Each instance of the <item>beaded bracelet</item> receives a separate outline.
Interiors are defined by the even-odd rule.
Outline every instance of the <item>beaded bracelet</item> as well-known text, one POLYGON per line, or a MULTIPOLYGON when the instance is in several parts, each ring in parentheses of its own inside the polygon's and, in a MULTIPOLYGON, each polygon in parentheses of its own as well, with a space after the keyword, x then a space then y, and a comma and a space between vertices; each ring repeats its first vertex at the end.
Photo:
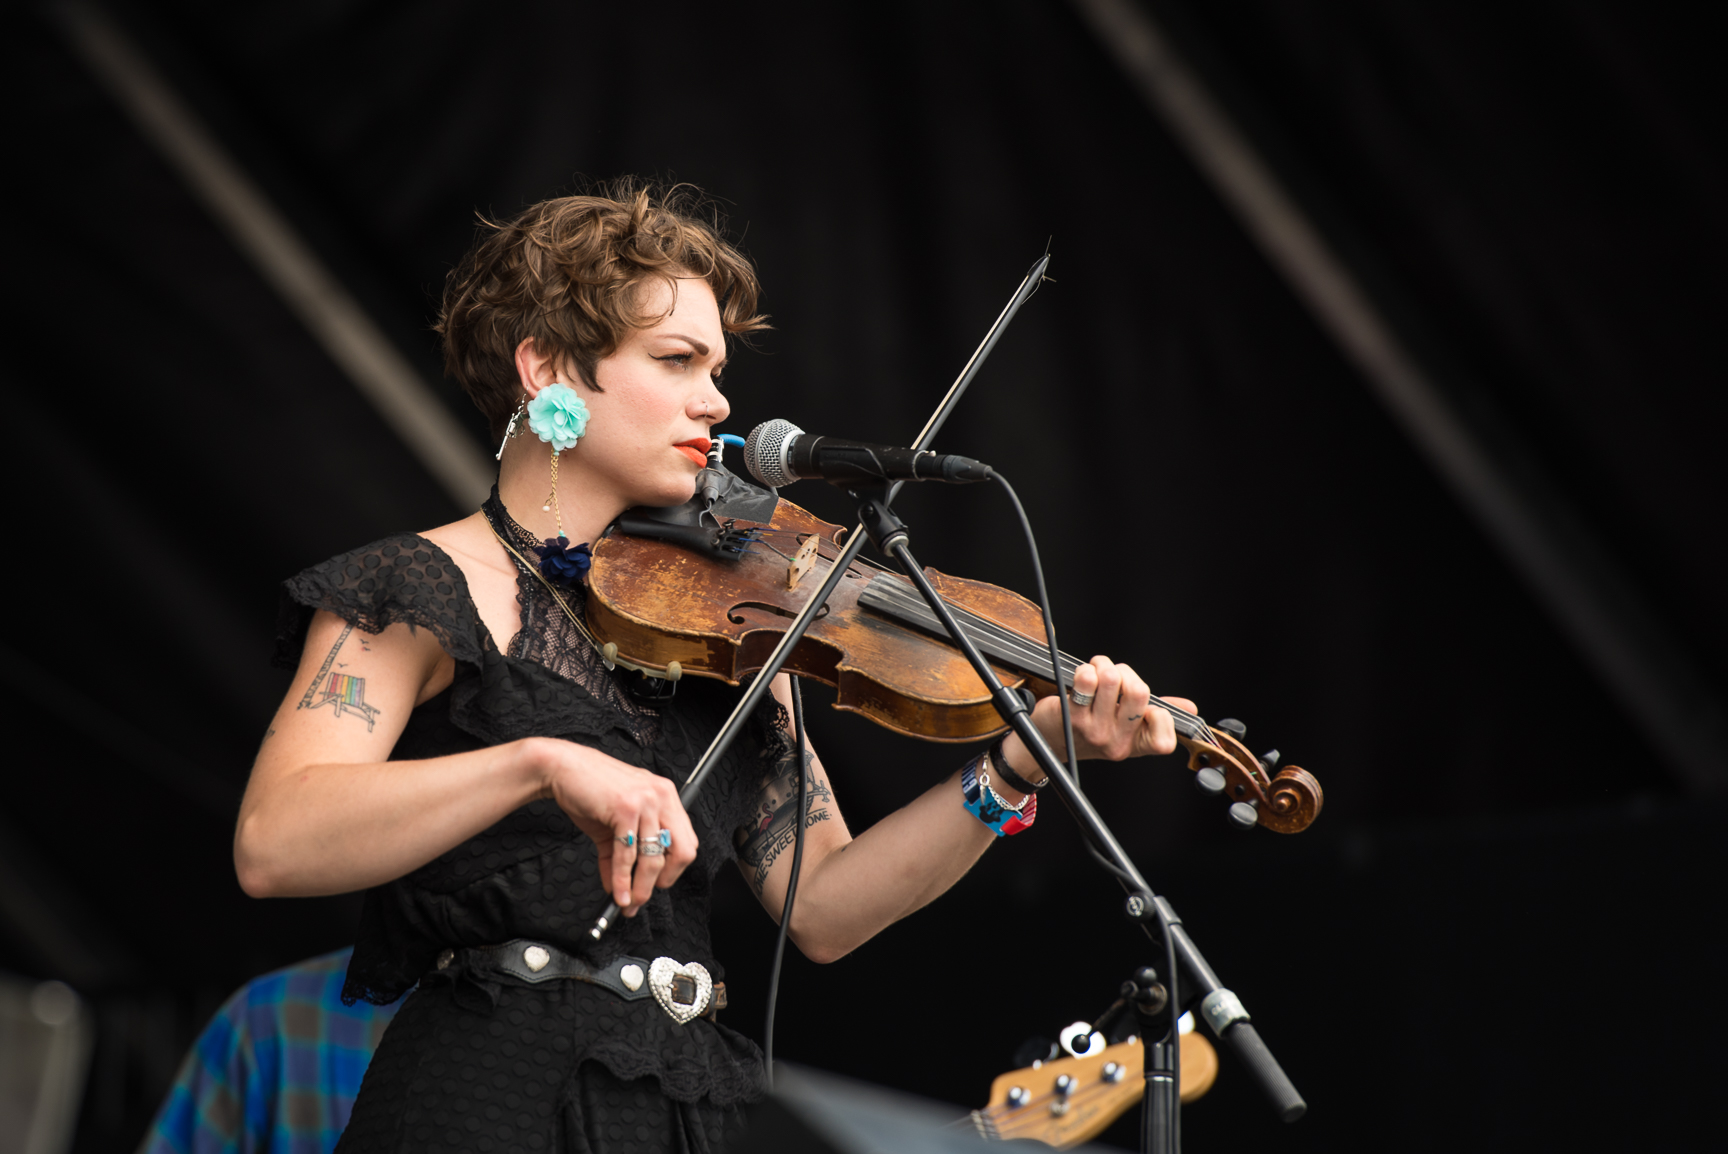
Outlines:
POLYGON ((1028 793, 1018 807, 1010 806, 990 787, 988 773, 981 780, 976 770, 980 758, 975 758, 964 766, 961 782, 965 801, 965 808, 1000 837, 1015 834, 1031 826, 1035 820, 1037 810, 1036 795, 1028 793))
POLYGON ((1003 781, 1017 791, 1027 794, 1035 793, 1050 783, 1047 776, 1036 784, 1031 783, 1016 773, 1008 763, 1004 754, 1004 745, 1008 734, 1004 733, 984 754, 984 762, 988 769, 997 773, 1003 781))

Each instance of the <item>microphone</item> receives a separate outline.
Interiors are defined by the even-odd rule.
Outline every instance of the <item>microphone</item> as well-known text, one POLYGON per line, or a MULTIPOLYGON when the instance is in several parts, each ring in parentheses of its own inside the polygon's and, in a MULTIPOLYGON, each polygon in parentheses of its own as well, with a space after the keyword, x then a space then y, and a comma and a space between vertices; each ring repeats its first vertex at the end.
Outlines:
POLYGON ((821 479, 844 489, 899 481, 928 480, 967 483, 989 480, 993 474, 991 467, 967 457, 809 434, 784 419, 776 419, 759 424, 747 437, 743 456, 749 473, 764 485, 775 489, 802 478, 821 479))

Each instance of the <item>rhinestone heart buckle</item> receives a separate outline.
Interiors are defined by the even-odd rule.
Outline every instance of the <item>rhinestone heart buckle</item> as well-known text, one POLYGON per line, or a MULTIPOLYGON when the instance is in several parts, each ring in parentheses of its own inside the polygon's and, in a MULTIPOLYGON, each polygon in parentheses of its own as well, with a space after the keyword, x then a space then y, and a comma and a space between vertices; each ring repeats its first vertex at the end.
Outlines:
POLYGON ((705 1012, 713 998, 713 983, 709 971, 699 963, 679 963, 668 957, 658 957, 649 966, 648 983, 656 1001, 675 1022, 684 1024, 705 1012))

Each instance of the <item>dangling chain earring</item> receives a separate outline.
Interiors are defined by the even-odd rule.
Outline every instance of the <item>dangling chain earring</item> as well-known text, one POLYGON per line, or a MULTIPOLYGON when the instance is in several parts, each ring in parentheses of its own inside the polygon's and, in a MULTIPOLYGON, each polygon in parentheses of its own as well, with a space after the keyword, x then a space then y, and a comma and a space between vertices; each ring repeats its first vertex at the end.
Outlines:
POLYGON ((543 441, 551 445, 550 488, 543 511, 554 511, 558 535, 533 550, 541 557, 540 571, 552 582, 573 586, 582 580, 590 564, 590 546, 586 543, 570 546, 562 527, 558 488, 559 457, 564 450, 574 448, 586 430, 590 414, 583 400, 569 386, 556 382, 543 389, 525 405, 529 428, 543 441))
POLYGON ((542 511, 551 511, 555 513, 558 537, 562 538, 566 536, 562 530, 561 515, 561 509, 558 504, 558 478, 560 451, 554 447, 551 454, 550 473, 550 489, 542 511))
POLYGON ((510 417, 503 435, 495 460, 501 461, 502 455, 509 441, 520 435, 526 426, 524 419, 529 399, 525 393, 516 411, 510 417))

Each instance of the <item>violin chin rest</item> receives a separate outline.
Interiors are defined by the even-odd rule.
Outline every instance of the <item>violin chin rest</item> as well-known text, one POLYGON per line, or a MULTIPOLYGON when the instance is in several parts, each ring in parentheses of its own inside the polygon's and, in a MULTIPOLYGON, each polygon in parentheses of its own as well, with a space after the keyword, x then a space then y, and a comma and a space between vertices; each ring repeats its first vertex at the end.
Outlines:
POLYGON ((640 510, 632 509, 621 515, 612 527, 617 531, 630 536, 663 541, 678 545, 717 560, 736 561, 754 538, 754 530, 726 529, 713 525, 684 524, 643 515, 640 510))

